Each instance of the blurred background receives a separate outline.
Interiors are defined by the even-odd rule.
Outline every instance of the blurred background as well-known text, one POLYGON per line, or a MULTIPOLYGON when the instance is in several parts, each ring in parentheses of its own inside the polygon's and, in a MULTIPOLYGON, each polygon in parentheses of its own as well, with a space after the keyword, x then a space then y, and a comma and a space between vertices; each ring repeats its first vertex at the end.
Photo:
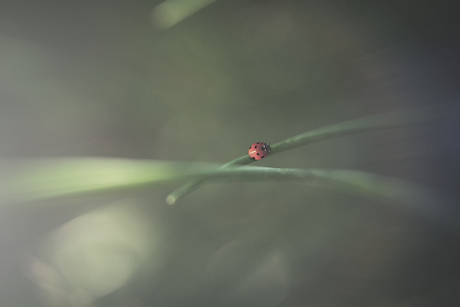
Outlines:
MULTIPOLYGON (((312 129, 365 116, 423 107, 455 106, 446 120, 434 124, 362 134, 305 146, 257 163, 262 166, 304 168, 338 168, 362 170, 414 181, 435 190, 455 203, 460 201, 460 110, 458 106, 460 73, 459 5, 449 1, 384 0, 379 2, 359 1, 262 0, 70 1, 6 1, 0 5, 0 154, 1 158, 107 157, 224 163, 246 154, 250 145, 256 141, 275 142, 312 129)), ((421 216, 398 204, 371 200, 318 187, 271 182, 206 185, 181 200, 179 206, 167 206, 165 197, 180 184, 136 193, 115 193, 93 197, 78 197, 11 205, 5 202, 0 208, 0 306, 293 306, 460 306, 460 234, 426 216, 421 216)))

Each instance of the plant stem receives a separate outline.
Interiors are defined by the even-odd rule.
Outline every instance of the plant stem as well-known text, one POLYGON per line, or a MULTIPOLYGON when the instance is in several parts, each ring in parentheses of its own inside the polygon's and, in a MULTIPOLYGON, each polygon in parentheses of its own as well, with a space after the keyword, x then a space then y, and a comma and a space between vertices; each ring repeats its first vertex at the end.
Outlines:
MULTIPOLYGON (((298 147, 313 143, 335 138, 350 135, 361 133, 387 129, 401 126, 426 123, 434 120, 439 119, 440 115, 444 115, 445 110, 438 110, 418 109, 404 112, 372 116, 319 128, 287 139, 278 143, 271 145, 271 151, 268 157, 272 155, 298 147)), ((178 199, 192 192, 202 183, 210 178, 198 178, 189 181, 172 192, 166 199, 167 203, 171 205, 175 204, 178 199)), ((237 165, 246 165, 256 161, 251 159, 246 155, 222 165, 221 169, 237 165)))

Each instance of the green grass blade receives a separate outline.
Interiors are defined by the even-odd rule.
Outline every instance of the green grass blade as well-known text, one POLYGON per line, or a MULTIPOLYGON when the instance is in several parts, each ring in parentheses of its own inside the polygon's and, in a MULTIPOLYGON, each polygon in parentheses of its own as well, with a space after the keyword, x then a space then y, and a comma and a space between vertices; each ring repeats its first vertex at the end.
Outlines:
POLYGON ((0 161, 1 170, 0 177, 0 201, 4 203, 29 201, 76 194, 102 192, 112 190, 131 189, 184 179, 191 178, 192 174, 216 169, 218 166, 211 164, 184 163, 149 160, 139 160, 104 158, 91 158, 66 158, 44 159, 7 160, 0 161))
POLYGON ((230 181, 249 181, 253 182, 262 181, 291 182, 299 183, 318 184, 346 193, 386 201, 410 213, 415 213, 436 222, 448 224, 449 227, 457 229, 459 224, 456 218, 459 214, 458 210, 454 210, 453 202, 420 185, 404 180, 380 175, 362 171, 348 170, 306 169, 287 169, 249 166, 244 168, 237 167, 221 168, 211 172, 203 173, 201 180, 205 180, 211 178, 215 181, 217 180, 230 181))
POLYGON ((248 166, 244 168, 228 166, 224 168, 213 164, 203 164, 160 161, 96 158, 62 158, 58 159, 12 160, 2 162, 2 171, 0 177, 0 199, 2 204, 24 202, 57 197, 73 196, 71 195, 134 189, 141 187, 151 187, 159 184, 174 183, 178 180, 194 179, 203 181, 211 178, 215 181, 271 181, 321 184, 343 192, 383 199, 392 199, 405 204, 419 212, 432 217, 441 216, 446 220, 445 216, 457 216, 453 214, 440 214, 439 199, 425 189, 410 182, 360 171, 344 170, 302 169, 286 169, 248 166))
MULTIPOLYGON (((417 109, 405 112, 372 116, 324 127, 300 134, 282 141, 275 144, 271 145, 271 151, 267 158, 278 153, 309 144, 349 135, 393 128, 400 126, 419 124, 426 123, 441 118, 446 112, 442 110, 417 109)), ((166 199, 167 203, 171 205, 175 204, 177 200, 194 191, 201 184, 206 180, 201 178, 191 180, 170 193, 166 199)), ((245 155, 223 165, 222 168, 225 168, 238 165, 246 165, 256 161, 245 155)))

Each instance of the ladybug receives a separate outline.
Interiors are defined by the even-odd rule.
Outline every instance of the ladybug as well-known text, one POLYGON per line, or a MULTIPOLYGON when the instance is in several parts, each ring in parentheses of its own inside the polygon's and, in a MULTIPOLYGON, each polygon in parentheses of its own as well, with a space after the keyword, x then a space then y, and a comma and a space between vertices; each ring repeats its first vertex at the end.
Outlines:
POLYGON ((267 143, 263 142, 259 142, 255 143, 249 148, 248 153, 250 158, 254 160, 260 160, 267 156, 270 152, 270 147, 267 143))

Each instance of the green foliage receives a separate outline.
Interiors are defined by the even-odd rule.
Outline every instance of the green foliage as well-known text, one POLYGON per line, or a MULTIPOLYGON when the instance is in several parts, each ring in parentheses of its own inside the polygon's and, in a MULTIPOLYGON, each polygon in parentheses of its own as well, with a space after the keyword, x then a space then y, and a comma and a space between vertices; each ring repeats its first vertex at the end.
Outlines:
MULTIPOLYGON (((31 201, 47 198, 68 196, 76 194, 126 190, 176 183, 185 180, 189 181, 169 195, 167 199, 168 204, 174 204, 177 199, 191 192, 200 184, 210 179, 221 181, 256 182, 263 181, 294 182, 319 184, 348 193, 384 199, 391 199, 404 203, 421 212, 432 215, 435 211, 436 200, 433 194, 415 184, 398 179, 360 171, 315 169, 291 169, 260 167, 239 167, 254 162, 246 155, 221 166, 207 163, 189 163, 152 160, 141 160, 98 158, 66 158, 6 161, 9 167, 3 172, 0 183, 0 195, 4 203, 31 201)), ((293 137, 272 145, 272 151, 269 156, 304 145, 337 137, 403 125, 424 123, 438 118, 429 112, 420 110, 415 112, 375 116, 338 124, 318 129, 293 137)))
MULTIPOLYGON (((348 135, 392 128, 399 126, 407 125, 420 124, 439 119, 444 113, 440 111, 426 110, 419 109, 395 114, 389 114, 373 116, 328 126, 313 130, 287 139, 278 143, 271 145, 271 151, 269 156, 285 151, 309 144, 348 135)), ((170 194, 167 199, 168 204, 172 205, 180 198, 195 190, 197 186, 205 180, 201 179, 195 179, 183 185, 170 194)), ((245 165, 254 162, 245 155, 222 166, 224 168, 236 165, 245 165)))

